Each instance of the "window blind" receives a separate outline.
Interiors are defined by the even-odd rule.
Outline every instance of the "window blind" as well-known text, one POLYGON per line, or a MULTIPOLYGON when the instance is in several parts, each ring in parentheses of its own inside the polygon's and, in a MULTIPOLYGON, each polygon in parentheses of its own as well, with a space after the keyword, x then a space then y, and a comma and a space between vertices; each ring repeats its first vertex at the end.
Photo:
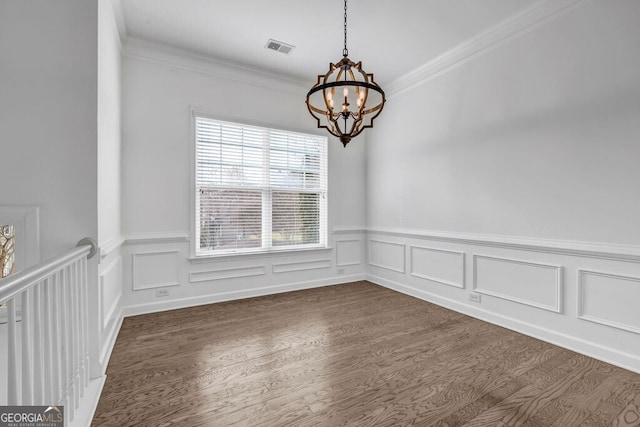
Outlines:
POLYGON ((327 141, 324 137, 220 121, 204 117, 195 117, 196 158, 196 255, 202 255, 233 252, 262 251, 272 249, 319 247, 326 246, 327 141))

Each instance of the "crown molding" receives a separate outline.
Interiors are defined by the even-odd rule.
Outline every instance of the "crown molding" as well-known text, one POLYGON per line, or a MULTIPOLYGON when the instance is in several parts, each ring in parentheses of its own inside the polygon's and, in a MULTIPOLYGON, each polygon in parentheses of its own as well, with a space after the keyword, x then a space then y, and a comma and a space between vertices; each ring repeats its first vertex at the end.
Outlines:
POLYGON ((119 41, 120 45, 120 49, 122 50, 123 41, 127 39, 127 32, 125 20, 124 13, 122 5, 121 0, 110 0, 110 3, 113 10, 113 13, 118 32, 119 41))
POLYGON ((508 41, 515 39, 560 16, 585 4, 590 0, 541 0, 519 13, 482 32, 477 36, 464 42, 423 65, 391 82, 386 89, 389 98, 407 91, 464 64, 473 59, 498 47, 508 41))
POLYGON ((284 77, 281 75, 220 60, 211 57, 145 40, 129 36, 125 42, 123 54, 126 57, 162 64, 193 72, 206 74, 220 78, 260 87, 304 96, 308 89, 304 82, 284 77))

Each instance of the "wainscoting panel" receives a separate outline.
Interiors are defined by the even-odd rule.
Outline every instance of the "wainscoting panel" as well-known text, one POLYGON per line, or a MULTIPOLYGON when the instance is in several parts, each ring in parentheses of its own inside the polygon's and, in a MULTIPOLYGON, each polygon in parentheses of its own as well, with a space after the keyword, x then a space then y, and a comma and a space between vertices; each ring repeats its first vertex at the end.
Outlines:
POLYGON ((189 279, 190 283, 205 282, 210 281, 231 279, 265 275, 266 273, 266 265, 255 265, 251 266, 219 269, 202 271, 197 271, 189 273, 189 279))
POLYGON ((640 334, 640 278, 587 270, 578 270, 578 318, 585 320, 640 334), (620 304, 625 301, 634 301, 634 304, 620 304))
POLYGON ((464 289, 465 287, 465 256, 464 252, 453 251, 420 246, 410 246, 410 272, 412 276, 424 279, 446 285, 464 289))
POLYGON ((359 239, 345 239, 336 241, 336 263, 337 267, 341 267, 355 265, 360 265, 362 262, 361 243, 363 242, 359 239))
POLYGON ((385 269, 404 274, 406 270, 406 263, 405 259, 406 245, 399 243, 371 239, 369 242, 369 265, 385 269))
POLYGON ((302 271, 331 268, 331 259, 321 259, 321 260, 301 261, 283 263, 273 264, 272 269, 274 274, 302 271))
POLYGON ((558 313, 562 313, 562 267, 558 266, 490 256, 474 255, 474 290, 479 293, 488 295, 558 313))
POLYGON ((133 290, 140 290, 179 285, 179 273, 178 269, 179 251, 175 250, 170 251, 148 252, 132 253, 133 282, 133 290))
POLYGON ((103 332, 112 319, 120 303, 122 292, 122 258, 118 257, 106 267, 100 275, 100 297, 101 305, 100 307, 102 316, 101 329, 103 332))

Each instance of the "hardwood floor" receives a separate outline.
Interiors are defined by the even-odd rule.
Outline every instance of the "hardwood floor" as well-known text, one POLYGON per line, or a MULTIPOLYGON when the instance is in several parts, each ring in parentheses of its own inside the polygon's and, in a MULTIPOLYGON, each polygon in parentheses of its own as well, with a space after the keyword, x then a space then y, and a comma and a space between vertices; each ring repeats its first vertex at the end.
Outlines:
POLYGON ((106 383, 92 426, 405 426, 640 426, 640 375, 366 282, 357 283, 314 289, 127 318, 122 327, 108 367, 106 383))

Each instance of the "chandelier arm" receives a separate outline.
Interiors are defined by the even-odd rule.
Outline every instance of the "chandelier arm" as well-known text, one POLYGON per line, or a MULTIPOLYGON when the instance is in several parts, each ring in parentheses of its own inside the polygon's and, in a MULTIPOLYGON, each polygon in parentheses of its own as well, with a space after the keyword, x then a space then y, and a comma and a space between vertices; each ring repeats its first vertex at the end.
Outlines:
POLYGON ((382 110, 383 106, 383 104, 382 103, 370 109, 365 110, 361 113, 364 115, 366 115, 379 110, 382 110))
POLYGON ((312 87, 307 94, 307 97, 318 91, 331 87, 359 86, 374 90, 379 93, 384 97, 385 96, 384 92, 380 87, 375 84, 370 83, 366 82, 356 81, 336 81, 324 83, 320 85, 312 87))

